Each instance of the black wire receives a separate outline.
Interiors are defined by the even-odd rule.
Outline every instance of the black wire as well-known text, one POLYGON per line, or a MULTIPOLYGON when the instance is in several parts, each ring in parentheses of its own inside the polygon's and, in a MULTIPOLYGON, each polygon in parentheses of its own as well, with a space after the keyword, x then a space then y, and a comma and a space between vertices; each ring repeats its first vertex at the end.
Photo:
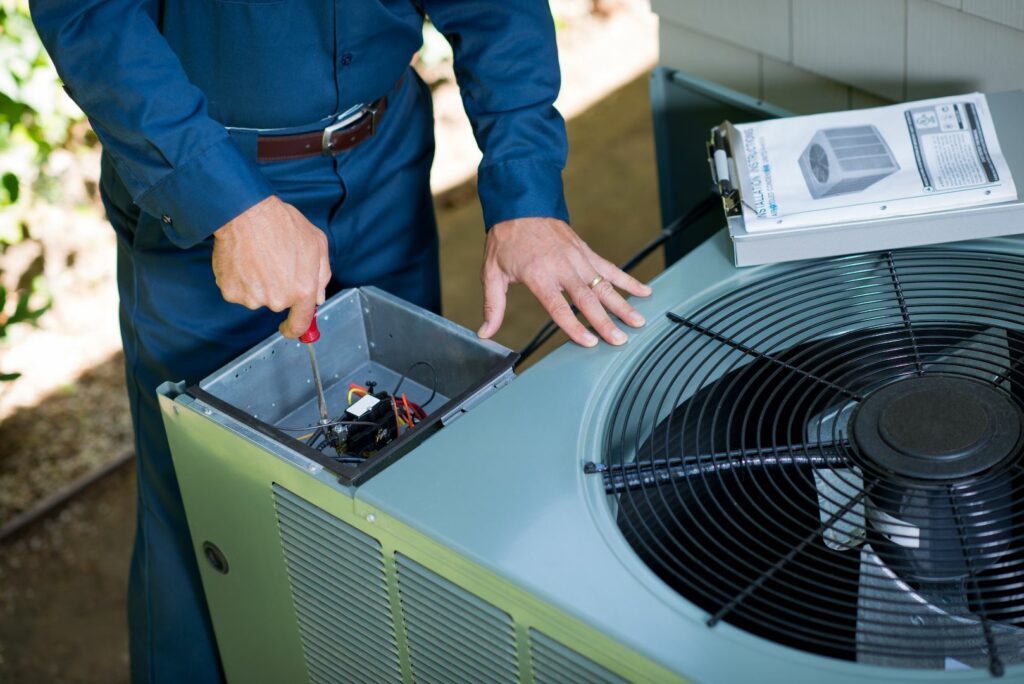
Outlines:
POLYGON ((429 363, 425 361, 417 361, 410 365, 408 369, 401 376, 392 394, 393 397, 397 397, 400 389, 405 380, 413 369, 421 365, 429 368, 433 377, 430 397, 420 405, 424 408, 432 402, 436 395, 437 379, 436 369, 429 363))
MULTIPOLYGON (((688 212, 661 230, 658 236, 652 240, 618 268, 628 273, 654 251, 673 237, 682 229, 688 227, 700 219, 714 207, 720 205, 721 196, 715 192, 711 192, 688 212)), ((520 365, 540 347, 548 341, 558 330, 557 324, 550 319, 521 350, 516 365, 520 365)), ((574 314, 578 312, 577 307, 571 306, 574 314)))
POLYGON ((360 421, 339 420, 300 427, 275 426, 278 430, 293 432, 299 432, 314 429, 329 427, 339 425, 366 425, 378 427, 378 424, 370 421, 360 421))

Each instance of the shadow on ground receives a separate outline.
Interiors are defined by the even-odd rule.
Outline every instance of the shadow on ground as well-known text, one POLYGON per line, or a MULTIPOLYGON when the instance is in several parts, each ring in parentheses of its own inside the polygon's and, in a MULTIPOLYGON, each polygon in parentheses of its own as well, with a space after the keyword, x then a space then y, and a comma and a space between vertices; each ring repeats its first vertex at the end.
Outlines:
MULTIPOLYGON (((0 682, 127 682, 127 649, 124 610, 124 594, 134 521, 134 467, 126 467, 105 479, 54 515, 31 526, 14 539, 0 545, 0 682)), ((655 168, 646 80, 642 77, 616 92, 568 123, 571 155, 564 182, 575 229, 599 252, 615 262, 622 262, 654 236, 659 226, 655 168)), ((483 245, 481 215, 471 183, 438 199, 438 215, 441 234, 444 309, 446 316, 474 330, 480 325, 482 298, 477 274, 483 245)), ((85 413, 115 425, 126 426, 126 408, 112 409, 90 403, 94 397, 122 397, 121 361, 119 356, 80 378, 75 395, 79 413, 65 429, 72 431, 68 449, 75 448, 75 430, 80 448, 99 449, 88 438, 85 413)), ((512 348, 520 348, 546 319, 543 309, 520 287, 511 292, 506 323, 497 340, 512 348)), ((45 442, 47 432, 69 417, 54 415, 51 401, 13 415, 4 426, 19 426, 21 450, 45 442)), ((641 266, 636 275, 646 281, 660 269, 660 254, 641 266)), ((105 456, 112 457, 131 445, 122 428, 119 447, 105 456)), ((5 451, 0 463, 13 456, 6 432, 0 435, 5 451)), ((565 340, 560 335, 543 349, 541 354, 565 340)))

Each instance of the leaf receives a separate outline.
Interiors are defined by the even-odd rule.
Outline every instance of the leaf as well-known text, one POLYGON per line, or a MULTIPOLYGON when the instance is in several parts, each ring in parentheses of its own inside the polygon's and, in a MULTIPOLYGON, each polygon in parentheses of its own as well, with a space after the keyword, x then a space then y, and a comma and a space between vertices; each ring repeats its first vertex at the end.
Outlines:
POLYGON ((7 288, 0 284, 0 313, 1 315, 6 305, 7 297, 7 288))
POLYGON ((30 308, 30 299, 33 292, 24 292, 19 296, 17 305, 14 312, 7 322, 7 326, 19 323, 30 322, 35 322, 47 311, 52 307, 53 302, 51 298, 45 305, 36 309, 30 308))
POLYGON ((16 287, 17 291, 35 291, 34 283, 35 279, 44 273, 45 267, 45 257, 41 252, 30 263, 22 273, 19 278, 16 287))
POLYGON ((0 373, 0 382, 7 382, 15 380, 21 377, 21 373, 0 373))
POLYGON ((18 178, 15 174, 8 172, 3 175, 0 179, 0 185, 6 190, 7 198, 7 203, 12 204, 16 203, 20 194, 20 182, 18 178))

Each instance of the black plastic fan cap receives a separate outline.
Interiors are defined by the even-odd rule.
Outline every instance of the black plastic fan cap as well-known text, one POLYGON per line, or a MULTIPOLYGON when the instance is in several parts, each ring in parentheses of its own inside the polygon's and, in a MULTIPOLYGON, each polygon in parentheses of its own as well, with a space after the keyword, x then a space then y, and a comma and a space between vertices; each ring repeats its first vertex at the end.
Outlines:
POLYGON ((852 416, 851 436, 861 455, 885 471, 904 478, 948 481, 972 476, 984 472, 1016 453, 1021 440, 1023 419, 1020 411, 1008 394, 989 384, 969 378, 938 375, 926 375, 899 380, 887 385, 867 396, 852 416))

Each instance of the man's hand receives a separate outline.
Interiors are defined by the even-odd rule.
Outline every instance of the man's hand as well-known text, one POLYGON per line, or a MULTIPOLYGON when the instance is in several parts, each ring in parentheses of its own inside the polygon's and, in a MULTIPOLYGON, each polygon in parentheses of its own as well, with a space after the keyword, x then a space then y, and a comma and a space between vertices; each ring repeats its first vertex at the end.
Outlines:
POLYGON ((487 237, 481 279, 484 286, 484 322, 478 334, 487 339, 497 332, 503 320, 508 286, 516 282, 525 284, 539 300, 557 324, 578 344, 589 347, 597 344, 598 339, 579 322, 565 299, 566 294, 606 342, 616 345, 624 344, 627 337, 608 316, 609 311, 632 327, 641 327, 645 319, 616 292, 615 286, 635 296, 649 296, 650 289, 592 251, 564 221, 544 218, 526 218, 503 222, 493 226, 487 237), (589 286, 598 276, 602 278, 594 287, 589 286))
POLYGON ((279 327, 285 337, 296 338, 305 333, 311 322, 316 305, 323 303, 331 275, 325 234, 310 222, 293 206, 271 196, 247 210, 216 231, 212 262, 217 284, 225 300, 254 310, 265 306, 277 313, 290 308, 288 317, 279 327))

